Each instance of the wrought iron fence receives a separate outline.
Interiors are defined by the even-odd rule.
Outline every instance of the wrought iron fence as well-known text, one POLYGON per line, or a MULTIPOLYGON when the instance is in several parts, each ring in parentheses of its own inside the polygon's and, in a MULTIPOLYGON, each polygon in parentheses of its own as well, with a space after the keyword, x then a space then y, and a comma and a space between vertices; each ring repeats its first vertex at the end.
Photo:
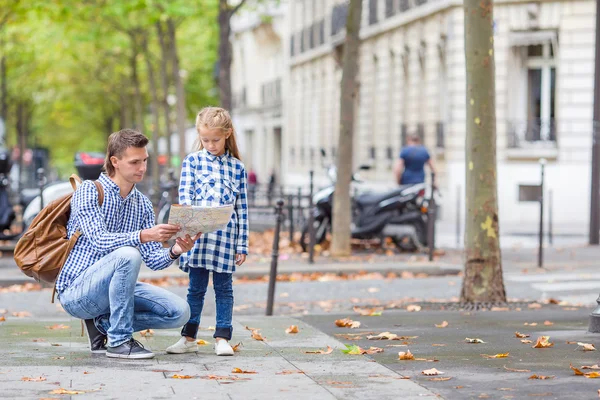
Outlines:
POLYGON ((511 148, 518 148, 528 144, 529 143, 539 143, 556 144, 557 136, 556 119, 545 120, 537 119, 531 119, 533 120, 519 121, 509 121, 507 125, 508 145, 511 148))

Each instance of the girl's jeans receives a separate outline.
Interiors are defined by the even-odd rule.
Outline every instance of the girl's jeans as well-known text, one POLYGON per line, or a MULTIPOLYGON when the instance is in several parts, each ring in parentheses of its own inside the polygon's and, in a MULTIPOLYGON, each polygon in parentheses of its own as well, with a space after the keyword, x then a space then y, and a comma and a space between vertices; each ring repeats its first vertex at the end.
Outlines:
MULTIPOLYGON (((231 340, 232 332, 232 314, 234 301, 232 283, 232 274, 213 272, 213 287, 215 292, 216 310, 216 329, 213 337, 231 340)), ((189 285, 187 299, 191 312, 191 316, 189 320, 182 330, 180 335, 196 338, 204 302, 204 298, 207 290, 209 278, 209 270, 202 268, 190 268, 189 279, 189 285)))
POLYGON ((116 347, 132 338, 133 332, 151 328, 162 329, 179 327, 189 319, 189 306, 178 296, 164 289, 137 281, 142 260, 140 252, 135 247, 122 247, 105 256, 84 271, 58 296, 65 311, 76 318, 93 320, 100 331, 108 335, 108 347, 116 347))

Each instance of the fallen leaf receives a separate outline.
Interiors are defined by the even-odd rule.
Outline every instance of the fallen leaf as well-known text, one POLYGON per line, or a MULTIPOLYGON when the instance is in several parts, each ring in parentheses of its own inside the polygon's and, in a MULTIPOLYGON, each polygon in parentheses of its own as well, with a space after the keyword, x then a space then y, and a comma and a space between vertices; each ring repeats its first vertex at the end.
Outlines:
POLYGON ((275 375, 282 375, 299 374, 304 374, 304 372, 302 371, 297 371, 299 370, 294 371, 288 370, 284 370, 280 372, 275 373, 277 374, 275 375))
POLYGON ((527 322, 523 324, 526 326, 536 326, 539 324, 535 323, 527 323, 527 322))
POLYGON ((21 311, 19 312, 14 312, 13 311, 12 316, 19 318, 30 317, 33 315, 29 312, 25 311, 21 311))
POLYGON ((437 347, 443 347, 447 345, 445 344, 432 344, 432 346, 437 347))
POLYGON ((374 336, 371 335, 366 337, 369 340, 402 340, 398 336, 398 335, 388 332, 384 332, 374 336))
POLYGON ((255 374, 258 372, 254 371, 248 370, 243 370, 239 368, 233 368, 232 373, 247 374, 255 374))
POLYGON ((384 352, 384 349, 376 347, 371 347, 365 351, 365 353, 371 355, 371 354, 382 353, 384 352))
POLYGON ((347 349, 346 350, 342 350, 343 353, 353 355, 361 355, 366 353, 366 350, 365 350, 360 347, 356 345, 346 345, 347 349))
POLYGON ((333 352, 333 348, 329 346, 328 345, 326 350, 307 351, 304 352, 307 354, 330 354, 333 352))
POLYGON ((141 336, 146 337, 150 337, 154 335, 154 331, 151 329, 147 329, 139 332, 141 336))
POLYGON ((581 369, 600 369, 600 366, 597 364, 590 366, 582 366, 581 369))
POLYGON ((256 328, 251 328, 247 326, 246 325, 245 329, 251 331, 251 337, 256 340, 259 341, 264 341, 265 339, 259 332, 260 329, 256 328))
POLYGON ((515 337, 520 338, 527 338, 531 336, 528 334, 523 334, 517 331, 516 333, 515 331, 515 337))
POLYGON ((6 321, 5 317, 4 316, 0 316, 0 322, 2 322, 6 321))
POLYGON ((175 374, 171 376, 171 378, 176 379, 191 379, 196 377, 197 376, 183 375, 175 374))
POLYGON ((577 345, 582 347, 584 351, 595 351, 596 349, 593 344, 578 342, 577 345))
POLYGON ((554 346, 554 344, 549 342, 549 336, 539 336, 536 343, 534 346, 531 347, 536 348, 548 348, 554 346))
POLYGON ((372 287, 367 289, 368 293, 376 293, 380 291, 380 289, 378 288, 372 287))
POLYGON ((542 308, 542 305, 538 303, 531 303, 533 304, 529 304, 528 307, 530 309, 538 309, 542 308))
POLYGON ((453 378, 449 377, 436 377, 434 378, 430 378, 427 380, 432 381, 447 381, 453 378))
POLYGON ((82 394, 86 393, 85 391, 69 390, 67 390, 63 388, 58 388, 60 389, 56 389, 50 392, 50 394, 67 394, 71 395, 76 394, 82 394))
POLYGON ((63 345, 57 343, 53 343, 53 344, 50 345, 52 346, 59 347, 63 345))
POLYGON ((487 343, 478 338, 465 338, 465 342, 470 343, 480 344, 487 343))
POLYGON ((245 380, 250 380, 250 378, 245 378, 234 376, 226 376, 212 375, 208 375, 206 376, 202 376, 199 378, 204 379, 221 381, 228 380, 236 381, 245 380))
POLYGON ((414 355, 410 352, 410 350, 405 351, 407 352, 399 352, 398 354, 399 358, 397 359, 402 360, 413 360, 415 359, 414 355))
POLYGON ((439 371, 435 368, 431 368, 433 369, 430 369, 422 371, 422 374, 429 376, 438 375, 444 374, 444 372, 439 371))
POLYGON ((46 378, 41 376, 39 377, 34 378, 32 377, 25 377, 21 378, 21 381, 39 382, 45 381, 48 379, 46 378))
POLYGON ((417 305, 408 305, 406 308, 407 311, 410 312, 417 312, 421 310, 421 306, 417 305))
POLYGON ((528 379, 534 379, 545 380, 552 379, 556 376, 546 376, 534 374, 535 375, 531 375, 528 379))
POLYGON ((35 338, 37 339, 33 339, 32 342, 46 342, 46 340, 42 338, 35 338))
POLYGON ((554 325, 554 323, 550 321, 546 320, 544 323, 545 326, 550 326, 554 325))
POLYGON ((66 358, 63 356, 56 356, 58 357, 53 357, 54 360, 63 360, 66 358))
POLYGON ((436 324, 434 325, 438 328, 444 328, 448 326, 450 324, 446 321, 444 321, 440 324, 436 324))
POLYGON ((299 331, 298 326, 294 325, 292 325, 288 328, 287 328, 285 332, 288 334, 297 334, 299 331))
POLYGON ((521 342, 525 344, 529 344, 533 343, 532 340, 526 339, 522 339, 521 342))
POLYGON ((491 359, 503 358, 507 358, 509 355, 509 353, 500 353, 493 355, 481 354, 484 358, 491 359))
POLYGON ((202 339, 198 339, 196 343, 198 344, 196 345, 208 345, 211 343, 202 339))
POLYGON ((84 371, 83 374, 92 374, 92 372, 84 371))
POLYGON ((363 316, 381 316, 383 311, 383 307, 366 308, 362 308, 354 305, 353 309, 354 311, 363 316))
POLYGON ((238 352, 240 351, 239 349, 241 345, 242 347, 242 342, 241 342, 233 346, 232 345, 232 349, 235 351, 233 352, 238 352))
POLYGON ((587 373, 586 373, 583 375, 587 378, 598 378, 600 377, 600 373, 595 371, 587 373))
POLYGON ((349 318, 343 318, 345 319, 336 320, 335 322, 336 326, 341 327, 356 328, 360 327, 361 323, 358 321, 354 321, 349 318))
POLYGON ((504 369, 511 372, 531 372, 530 370, 526 369, 517 369, 511 368, 504 366, 503 367, 504 369))

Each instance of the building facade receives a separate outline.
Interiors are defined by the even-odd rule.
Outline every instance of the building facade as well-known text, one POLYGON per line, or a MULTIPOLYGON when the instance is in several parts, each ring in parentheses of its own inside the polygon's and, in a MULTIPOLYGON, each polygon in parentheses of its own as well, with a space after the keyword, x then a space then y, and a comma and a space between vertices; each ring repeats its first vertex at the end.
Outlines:
MULTIPOLYGON (((498 186, 501 228, 506 232, 536 232, 539 216, 538 203, 518 201, 528 186, 540 184, 540 159, 546 159, 546 196, 552 191, 553 221, 556 233, 586 233, 589 225, 589 212, 594 74, 595 4, 594 0, 496 0, 494 12, 494 51, 496 67, 496 91, 498 186)), ((359 67, 360 86, 355 126, 354 165, 370 163, 373 170, 361 174, 378 191, 394 185, 392 167, 408 134, 419 134, 433 156, 438 170, 436 178, 443 196, 441 219, 450 222, 457 218, 453 211, 459 201, 464 205, 465 156, 466 81, 462 0, 364 0, 359 67)), ((282 45, 286 62, 282 77, 285 82, 281 151, 283 182, 291 184, 305 184, 310 170, 314 170, 319 184, 326 180, 322 165, 335 159, 339 122, 339 89, 347 2, 340 0, 288 0, 286 19, 289 31, 282 45), (326 158, 321 160, 321 150, 325 150, 326 158)))
POLYGON ((287 70, 288 61, 283 50, 284 40, 288 35, 286 5, 284 1, 280 6, 268 5, 263 9, 249 13, 241 13, 232 19, 232 46, 233 52, 232 75, 232 91, 233 97, 232 116, 238 137, 242 157, 248 171, 254 170, 261 184, 267 182, 273 172, 278 183, 282 183, 281 167, 283 163, 283 102, 282 95, 284 74, 287 70))

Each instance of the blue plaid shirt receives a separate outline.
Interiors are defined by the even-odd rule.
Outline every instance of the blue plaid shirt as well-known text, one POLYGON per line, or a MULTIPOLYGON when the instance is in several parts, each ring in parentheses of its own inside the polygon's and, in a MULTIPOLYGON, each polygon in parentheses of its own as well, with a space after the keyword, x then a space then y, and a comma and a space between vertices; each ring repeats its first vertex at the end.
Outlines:
POLYGON ((98 202, 98 191, 93 181, 85 181, 78 187, 71 200, 71 214, 67 226, 67 232, 69 239, 77 229, 82 233, 67 259, 56 281, 56 289, 59 294, 81 273, 104 256, 124 246, 130 246, 138 248, 146 265, 153 270, 158 270, 166 268, 172 264, 173 260, 169 257, 167 249, 157 242, 147 242, 142 244, 140 240, 140 231, 154 226, 155 217, 152 205, 149 199, 134 187, 125 199, 120 196, 120 187, 105 174, 101 174, 99 181, 104 189, 104 199, 101 208, 98 202))
POLYGON ((204 268, 218 272, 231 273, 235 271, 235 254, 248 254, 248 232, 247 177, 244 165, 241 161, 230 155, 227 150, 222 156, 215 156, 209 153, 206 149, 187 155, 183 162, 179 190, 179 201, 180 205, 214 206, 234 204, 234 211, 230 221, 224 230, 203 234, 188 253, 181 255, 180 268, 187 273, 190 268, 204 268))

